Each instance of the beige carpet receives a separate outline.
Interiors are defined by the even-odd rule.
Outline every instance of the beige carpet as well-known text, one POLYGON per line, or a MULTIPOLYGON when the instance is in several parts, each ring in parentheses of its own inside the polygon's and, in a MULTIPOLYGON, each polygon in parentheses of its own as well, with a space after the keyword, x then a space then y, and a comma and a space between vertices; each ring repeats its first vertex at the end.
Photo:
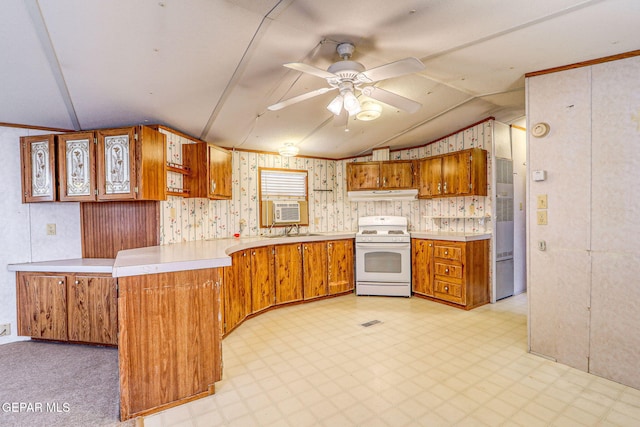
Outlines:
POLYGON ((0 426, 23 426, 27 427, 48 426, 132 426, 135 422, 119 423, 119 393, 117 349, 93 346, 30 341, 24 341, 0 345, 0 371, 2 376, 0 380, 0 426))

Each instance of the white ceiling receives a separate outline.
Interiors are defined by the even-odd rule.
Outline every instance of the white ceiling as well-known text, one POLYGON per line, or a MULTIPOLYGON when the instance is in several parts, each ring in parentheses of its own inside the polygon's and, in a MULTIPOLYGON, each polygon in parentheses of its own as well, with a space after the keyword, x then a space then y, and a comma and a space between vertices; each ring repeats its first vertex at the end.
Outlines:
POLYGON ((405 147, 426 143, 490 116, 507 123, 521 118, 525 115, 524 73, 640 49, 640 1, 636 0, 278 0, 3 0, 0 4, 0 85, 0 122, 81 130, 156 122, 222 146, 274 152, 287 141, 296 144, 303 155, 338 158, 367 153, 376 146, 405 147), (337 60, 336 43, 350 41, 357 46, 353 58, 368 69, 411 56, 421 59, 426 66, 423 72, 381 81, 377 86, 423 103, 418 112, 410 114, 383 104, 383 115, 374 122, 349 121, 348 129, 334 126, 331 113, 325 108, 336 92, 324 94, 275 112, 266 109, 271 104, 327 85, 326 80, 283 67, 285 62, 302 62, 324 69, 337 60))

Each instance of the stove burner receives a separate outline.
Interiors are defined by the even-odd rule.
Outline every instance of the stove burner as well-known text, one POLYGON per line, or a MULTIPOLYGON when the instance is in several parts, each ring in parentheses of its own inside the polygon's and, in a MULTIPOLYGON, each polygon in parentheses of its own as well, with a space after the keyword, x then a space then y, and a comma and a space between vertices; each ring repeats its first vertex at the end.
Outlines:
POLYGON ((377 230, 362 230, 362 234, 377 234, 377 230))
POLYGON ((390 230, 389 229, 388 234, 405 234, 403 230, 390 230))

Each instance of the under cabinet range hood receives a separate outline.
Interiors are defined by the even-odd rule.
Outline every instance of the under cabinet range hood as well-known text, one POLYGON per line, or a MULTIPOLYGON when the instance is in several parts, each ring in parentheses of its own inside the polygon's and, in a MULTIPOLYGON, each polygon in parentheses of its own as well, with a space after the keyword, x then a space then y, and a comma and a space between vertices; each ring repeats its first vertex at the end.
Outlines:
POLYGON ((415 200, 417 197, 418 189, 403 189, 401 190, 381 190, 359 191, 350 191, 346 193, 350 202, 370 201, 398 201, 415 200))

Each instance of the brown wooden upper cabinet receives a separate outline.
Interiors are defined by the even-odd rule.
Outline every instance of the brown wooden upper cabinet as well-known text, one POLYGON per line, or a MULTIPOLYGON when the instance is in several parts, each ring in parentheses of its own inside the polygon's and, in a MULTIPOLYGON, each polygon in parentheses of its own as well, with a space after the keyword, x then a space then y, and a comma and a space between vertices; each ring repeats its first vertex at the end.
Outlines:
POLYGON ((57 193, 55 161, 55 135, 43 135, 41 136, 29 136, 20 138, 21 148, 21 163, 22 199, 23 203, 44 202, 49 202, 57 200, 57 193))
POLYGON ((40 137, 21 137, 22 165, 23 202, 57 201, 156 200, 166 200, 166 143, 164 134, 145 126, 70 133, 40 137))
POLYGON ((346 169, 347 177, 347 191, 387 189, 400 189, 415 188, 414 183, 414 176, 416 172, 415 161, 411 160, 397 160, 391 161, 357 162, 347 163, 346 169))
POLYGON ((189 192, 189 197, 216 199, 232 199, 232 155, 230 151, 221 148, 209 143, 202 142, 193 144, 186 144, 182 146, 183 154, 183 164, 191 170, 191 175, 186 177, 184 186, 189 192))
POLYGON ((418 198, 444 197, 474 195, 487 196, 487 151, 477 148, 473 148, 444 155, 425 158, 418 161, 418 198))

